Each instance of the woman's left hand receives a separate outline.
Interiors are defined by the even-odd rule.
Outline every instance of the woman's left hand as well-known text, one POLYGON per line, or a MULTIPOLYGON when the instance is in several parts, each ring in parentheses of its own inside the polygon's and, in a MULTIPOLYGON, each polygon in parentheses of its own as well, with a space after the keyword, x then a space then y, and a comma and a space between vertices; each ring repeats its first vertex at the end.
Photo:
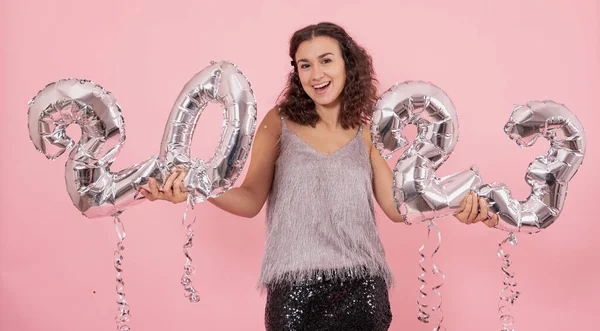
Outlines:
POLYGON ((478 198, 476 193, 472 192, 466 196, 461 203, 460 207, 457 212, 454 216, 461 222, 466 224, 470 224, 478 222, 482 222, 489 227, 495 227, 498 223, 499 217, 496 213, 492 217, 488 217, 488 205, 486 200, 482 197, 478 198))

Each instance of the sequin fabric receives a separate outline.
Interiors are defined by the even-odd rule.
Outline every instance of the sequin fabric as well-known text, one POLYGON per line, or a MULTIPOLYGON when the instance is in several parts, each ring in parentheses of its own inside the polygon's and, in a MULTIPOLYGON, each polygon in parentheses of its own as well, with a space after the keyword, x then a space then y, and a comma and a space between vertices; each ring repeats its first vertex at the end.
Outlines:
POLYGON ((336 278, 330 279, 318 277, 301 285, 287 284, 270 285, 267 290, 267 300, 265 312, 265 325, 267 331, 383 331, 388 330, 392 319, 386 283, 382 277, 376 276, 341 280, 336 278))

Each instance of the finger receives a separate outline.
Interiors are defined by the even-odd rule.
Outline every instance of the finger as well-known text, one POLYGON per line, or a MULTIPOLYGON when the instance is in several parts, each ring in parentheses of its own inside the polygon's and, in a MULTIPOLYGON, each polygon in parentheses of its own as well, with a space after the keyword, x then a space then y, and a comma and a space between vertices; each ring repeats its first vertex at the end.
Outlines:
POLYGON ((183 181, 185 177, 185 175, 183 171, 180 171, 177 177, 175 178, 173 188, 174 195, 175 197, 179 197, 182 195, 182 191, 181 190, 183 181))
POLYGON ((159 198, 159 192, 156 180, 155 178, 149 178, 149 187, 153 198, 155 199, 159 198))
POLYGON ((465 206, 463 211, 464 219, 464 223, 469 224, 471 223, 470 216, 471 212, 473 208, 473 203, 474 205, 472 193, 468 193, 470 194, 466 197, 466 201, 465 206))
POLYGON ((478 205, 477 200, 476 193, 473 192, 471 195, 470 203, 471 209, 470 207, 469 215, 467 220, 469 224, 473 223, 478 213, 478 205))
POLYGON ((462 223, 467 223, 469 212, 471 208, 470 203, 471 205, 471 194, 467 194, 461 203, 461 208, 460 212, 457 213, 455 217, 459 219, 459 221, 464 222, 462 223))
POLYGON ((458 213, 462 212, 465 209, 466 203, 469 197, 469 195, 466 195, 461 201, 459 208, 457 209, 457 213, 458 213))
POLYGON ((157 181, 153 177, 154 185, 153 197, 156 199, 163 200, 165 200, 165 196, 163 192, 160 190, 159 189, 157 181))
POLYGON ((154 201, 155 199, 152 195, 152 193, 143 188, 140 188, 139 191, 145 198, 151 201, 154 201))
POLYGON ((483 221, 488 219, 488 205, 486 200, 482 197, 480 197, 479 200, 479 214, 478 214, 476 219, 475 222, 483 221))
POLYGON ((173 171, 169 176, 165 182, 163 186, 163 191, 166 198, 170 200, 173 196, 173 183, 178 174, 178 171, 173 171))
POLYGON ((498 214, 494 214, 492 217, 487 220, 484 221, 485 224, 489 227, 493 227, 497 225, 499 220, 499 218, 498 214))

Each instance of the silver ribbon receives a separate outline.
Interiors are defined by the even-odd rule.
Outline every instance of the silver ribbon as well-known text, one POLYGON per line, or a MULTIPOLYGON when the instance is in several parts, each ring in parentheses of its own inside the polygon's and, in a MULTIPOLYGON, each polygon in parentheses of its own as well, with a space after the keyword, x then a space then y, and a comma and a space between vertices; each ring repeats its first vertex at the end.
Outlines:
POLYGON ((499 319, 502 326, 501 331, 513 331, 512 326, 514 323, 514 318, 511 314, 511 308, 521 293, 515 290, 516 284, 514 272, 509 270, 512 264, 509 254, 505 250, 507 243, 513 246, 517 245, 517 239, 514 233, 510 233, 503 241, 499 243, 499 247, 497 253, 502 262, 501 270, 502 270, 504 277, 503 284, 504 286, 499 293, 498 311, 499 315, 499 319))
POLYGON ((442 296, 439 290, 443 285, 445 280, 445 274, 439 269, 434 260, 434 258, 441 246, 441 232, 438 226, 434 220, 430 220, 428 225, 427 236, 425 241, 419 249, 419 253, 420 257, 419 266, 422 272, 418 277, 419 281, 423 284, 419 288, 420 296, 417 302, 419 307, 418 320, 424 323, 430 323, 434 314, 437 318, 437 322, 433 329, 435 331, 446 330, 442 325, 443 319, 442 300, 442 296), (431 236, 432 228, 436 231, 436 240, 434 248, 428 260, 424 252, 431 236), (426 279, 428 271, 425 261, 431 262, 431 275, 436 276, 442 280, 429 284, 426 279), (426 302, 427 299, 432 300, 438 299, 438 304, 430 304, 426 302), (430 290, 436 298, 428 298, 430 290))
POLYGON ((189 299, 190 303, 195 303, 199 302, 200 298, 196 290, 192 284, 192 276, 195 272, 195 268, 191 265, 192 259, 188 250, 193 247, 193 241, 194 233, 192 227, 196 220, 195 215, 192 219, 192 221, 188 222, 188 214, 189 208, 194 209, 194 197, 190 194, 187 201, 186 207, 182 219, 182 224, 186 232, 186 241, 183 246, 183 250, 186 261, 184 265, 184 273, 181 279, 181 284, 183 285, 185 292, 185 296, 189 299))
POLYGON ((117 324, 117 330, 122 331, 130 331, 130 327, 126 324, 130 321, 130 308, 125 298, 124 287, 124 281, 122 276, 123 270, 123 252, 125 248, 123 242, 126 236, 125 228, 117 213, 114 216, 114 223, 118 238, 117 248, 114 253, 115 258, 114 265, 117 272, 116 277, 116 286, 117 300, 119 312, 115 319, 117 324))

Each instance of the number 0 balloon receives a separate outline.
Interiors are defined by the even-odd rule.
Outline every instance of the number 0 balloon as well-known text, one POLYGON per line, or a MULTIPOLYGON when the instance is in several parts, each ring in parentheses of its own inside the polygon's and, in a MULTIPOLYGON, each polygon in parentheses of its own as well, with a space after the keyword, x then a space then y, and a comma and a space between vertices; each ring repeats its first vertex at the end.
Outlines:
MULTIPOLYGON (((256 102, 248 80, 235 65, 225 62, 213 63, 197 74, 184 86, 173 107, 163 135, 159 159, 166 169, 182 166, 188 169, 183 185, 190 193, 188 203, 193 208, 194 202, 201 202, 211 197, 216 197, 232 187, 242 170, 250 151, 256 125, 256 102), (211 159, 207 161, 190 157, 191 142, 196 124, 202 112, 210 102, 218 103, 223 111, 223 129, 220 141, 211 159)), ((183 247, 186 261, 181 281, 190 302, 198 302, 199 298, 191 280, 194 270, 188 250, 192 247, 193 235, 192 225, 195 221, 187 222, 187 207, 182 222, 186 230, 187 240, 183 247)))
POLYGON ((162 164, 168 169, 178 165, 189 169, 184 180, 184 185, 192 194, 196 201, 203 201, 210 197, 216 197, 231 187, 241 172, 249 154, 256 126, 256 102, 249 81, 235 65, 226 62, 214 63, 195 75, 185 86, 174 104, 164 131, 159 158, 162 164), (190 148, 195 126, 202 112, 210 102, 218 103, 222 108, 224 119, 222 125, 223 130, 220 141, 211 159, 207 161, 190 157, 190 148))

